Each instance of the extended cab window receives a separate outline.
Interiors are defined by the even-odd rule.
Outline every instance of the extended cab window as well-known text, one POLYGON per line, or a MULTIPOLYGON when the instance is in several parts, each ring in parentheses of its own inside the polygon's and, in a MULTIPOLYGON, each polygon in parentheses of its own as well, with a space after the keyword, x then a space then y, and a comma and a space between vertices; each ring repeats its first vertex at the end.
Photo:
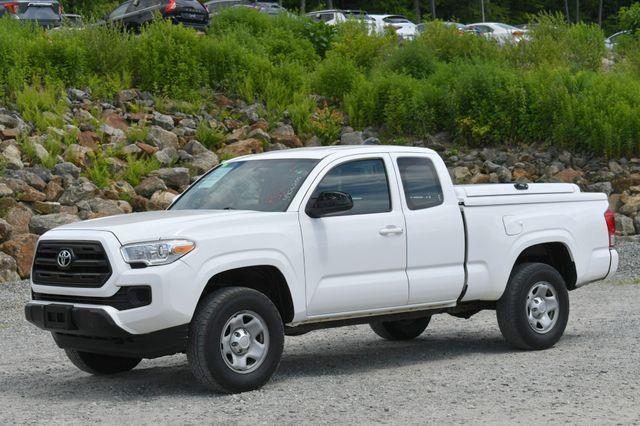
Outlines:
POLYGON ((443 193, 435 167, 430 159, 423 157, 400 157, 397 160, 407 205, 410 210, 418 210, 436 206, 442 204, 443 200, 443 193))
POLYGON ((335 167, 325 175, 311 197, 316 198, 323 191, 338 191, 350 194, 353 200, 354 207, 346 212, 337 213, 336 215, 351 215, 387 212, 391 210, 391 204, 386 170, 382 159, 367 159, 353 161, 341 164, 335 167))
POLYGON ((310 159, 273 159, 269 160, 253 160, 224 163, 210 172, 194 185, 177 200, 171 208, 173 210, 202 209, 223 210, 251 210, 269 212, 284 212, 308 175, 319 160, 310 159))

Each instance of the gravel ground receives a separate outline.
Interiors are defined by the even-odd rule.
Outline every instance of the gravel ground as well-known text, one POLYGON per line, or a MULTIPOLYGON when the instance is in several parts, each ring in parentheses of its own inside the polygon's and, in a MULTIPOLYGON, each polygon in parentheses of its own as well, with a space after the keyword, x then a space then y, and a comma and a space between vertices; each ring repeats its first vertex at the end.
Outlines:
POLYGON ((637 307, 640 300, 640 243, 620 242, 621 271, 613 282, 595 284, 571 293, 572 312, 564 338, 554 348, 540 352, 512 351, 502 340, 493 312, 483 312, 466 321, 445 315, 435 316, 426 333, 412 342, 384 342, 363 325, 314 332, 300 337, 287 337, 282 363, 272 382, 259 391, 229 396, 211 395, 193 381, 183 355, 143 361, 134 371, 110 378, 92 377, 75 369, 47 335, 23 320, 23 306, 30 296, 25 282, 0 285, 0 423, 217 423, 241 422, 260 423, 454 423, 640 423, 640 312, 637 307))

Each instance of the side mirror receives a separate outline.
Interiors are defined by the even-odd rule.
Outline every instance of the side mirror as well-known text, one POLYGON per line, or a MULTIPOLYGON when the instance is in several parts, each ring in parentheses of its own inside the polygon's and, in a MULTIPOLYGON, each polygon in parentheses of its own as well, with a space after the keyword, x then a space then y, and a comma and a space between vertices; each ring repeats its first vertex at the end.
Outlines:
POLYGON ((134 0, 133 2, 133 6, 136 7, 138 7, 140 2, 138 1, 140 0, 134 0))
POLYGON ((319 218, 331 214, 351 210, 353 207, 353 201, 351 195, 345 192, 333 191, 326 191, 320 193, 317 198, 311 198, 305 211, 311 218, 319 218))

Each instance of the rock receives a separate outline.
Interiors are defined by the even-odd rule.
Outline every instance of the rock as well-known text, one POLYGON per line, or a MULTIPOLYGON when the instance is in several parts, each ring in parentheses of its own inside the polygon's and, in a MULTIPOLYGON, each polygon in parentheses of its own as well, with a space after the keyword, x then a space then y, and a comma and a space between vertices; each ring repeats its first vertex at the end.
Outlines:
POLYGON ((63 192, 58 201, 64 205, 76 205, 79 201, 86 200, 92 198, 96 196, 98 192, 98 188, 92 183, 87 180, 80 180, 74 184, 70 186, 63 192))
POLYGON ((172 132, 168 131, 161 127, 157 126, 151 126, 147 138, 147 142, 150 142, 156 146, 161 150, 170 147, 178 150, 179 145, 178 136, 172 132))
POLYGON ((362 132, 353 131, 351 132, 347 132, 342 134, 340 138, 340 144, 343 145, 362 145, 364 141, 362 137, 362 132))
POLYGON ((195 120, 189 118, 185 118, 181 120, 180 119, 179 125, 180 127, 187 128, 195 129, 197 126, 197 124, 195 120))
POLYGON ((53 201, 57 201, 64 191, 64 188, 55 182, 54 181, 50 181, 47 185, 44 192, 46 197, 46 200, 51 202, 53 201))
POLYGON ((624 192, 620 197, 620 201, 622 205, 618 210, 619 212, 628 216, 632 217, 636 216, 640 208, 640 195, 631 195, 630 196, 628 192, 624 192))
POLYGON ((132 196, 136 194, 134 187, 125 180, 119 180, 110 184, 109 189, 114 192, 119 196, 125 194, 132 196))
POLYGON ((186 165, 190 169, 197 175, 202 174, 206 172, 219 164, 219 160, 218 156, 214 153, 210 151, 206 151, 201 153, 194 156, 186 165))
POLYGON ((485 184, 490 182, 490 176, 486 174, 480 173, 471 178, 471 183, 474 184, 485 184))
POLYGON ((13 191, 7 184, 0 182, 0 198, 5 197, 7 197, 13 195, 13 191))
POLYGON ((71 162, 79 166, 86 166, 88 163, 88 154, 94 151, 90 148, 86 147, 76 144, 70 144, 66 149, 63 155, 66 161, 71 162))
POLYGON ((29 202, 38 201, 44 201, 46 198, 45 194, 35 189, 29 185, 23 180, 14 178, 4 178, 4 183, 13 191, 15 199, 21 201, 29 202))
POLYGON ((369 137, 365 139, 362 144, 365 145, 380 145, 381 143, 381 141, 376 137, 369 137))
POLYGON ((81 146, 88 148, 93 151, 97 151, 99 148, 98 142, 100 142, 100 136, 96 133, 92 131, 84 131, 79 133, 77 137, 78 143, 81 146))
POLYGON ((13 231, 12 234, 15 235, 27 233, 29 232, 29 225, 31 218, 33 215, 32 211, 25 206, 21 204, 17 204, 12 207, 8 208, 4 216, 5 221, 11 225, 13 231))
POLYGON ((624 170, 622 166, 617 162, 613 160, 609 161, 608 166, 609 170, 616 175, 619 175, 624 174, 624 170))
POLYGON ((191 140, 186 144, 184 146, 184 150, 188 153, 192 155, 196 155, 205 152, 209 152, 199 141, 195 140, 191 140))
POLYGON ((293 127, 290 125, 285 125, 283 124, 276 128, 270 135, 272 141, 276 143, 281 143, 285 145, 290 148, 297 148, 303 146, 299 139, 295 134, 293 127))
POLYGON ((172 147, 167 147, 155 153, 154 156, 157 159, 161 166, 165 167, 170 166, 175 163, 178 159, 178 153, 176 149, 172 147))
POLYGON ((271 143, 273 144, 266 145, 266 146, 264 149, 265 152, 276 151, 280 150, 284 150, 288 149, 286 146, 280 143, 271 143))
POLYGON ((74 178, 79 178, 81 169, 72 163, 68 162, 63 162, 55 165, 53 169, 53 174, 56 175, 62 176, 66 175, 70 175, 74 178))
POLYGON ((241 127, 234 130, 230 133, 225 136, 225 142, 226 144, 233 143, 246 138, 247 136, 246 128, 245 127, 241 127))
POLYGON ((37 213, 44 214, 51 214, 60 212, 61 204, 57 202, 45 201, 37 201, 33 203, 33 208, 37 213))
POLYGON ((92 214, 92 218, 109 216, 122 214, 123 212, 120 206, 119 200, 108 200, 100 198, 93 198, 93 199, 86 201, 90 210, 92 214))
POLYGON ((472 176, 471 172, 470 171, 467 167, 455 167, 452 172, 454 182, 459 183, 464 183, 468 181, 472 176))
POLYGON ((6 172, 6 176, 13 178, 18 179, 22 181, 28 185, 40 191, 44 190, 46 186, 46 182, 39 176, 26 168, 21 170, 11 170, 6 172))
POLYGON ((553 180, 566 183, 575 183, 578 179, 582 177, 582 173, 575 170, 570 167, 560 171, 553 176, 553 180))
POLYGON ((133 209, 130 203, 124 200, 117 200, 117 203, 118 207, 123 214, 128 214, 133 212, 133 209))
POLYGON ((634 173, 626 177, 615 179, 611 181, 615 193, 621 193, 627 190, 631 186, 640 185, 640 173, 634 173))
POLYGON ((17 272, 17 264, 15 259, 7 254, 0 252, 0 283, 7 282, 12 282, 19 281, 20 277, 17 272))
POLYGON ((69 88, 68 90, 67 88, 67 94, 69 98, 73 101, 81 101, 89 98, 89 95, 85 92, 81 90, 73 88, 69 88))
POLYGON ((123 139, 124 137, 125 139, 125 132, 122 130, 105 123, 100 126, 99 129, 101 132, 110 137, 114 137, 123 139))
POLYGON ((243 108, 241 108, 239 112, 242 114, 244 119, 252 123, 253 123, 257 122, 260 118, 258 111, 260 110, 261 106, 260 104, 256 103, 252 104, 243 108))
POLYGON ((17 271, 21 279, 25 279, 29 277, 35 251, 36 244, 38 239, 38 235, 30 234, 24 234, 15 237, 8 241, 0 245, 0 250, 7 254, 15 259, 17 271))
POLYGON ((20 133, 18 129, 17 129, 0 128, 0 139, 6 140, 13 139, 17 139, 20 133))
POLYGON ((634 221, 629 217, 619 214, 615 214, 616 234, 621 236, 634 235, 635 233, 634 221))
POLYGON ((12 233, 13 231, 13 227, 6 220, 2 219, 0 219, 0 241, 5 241, 11 238, 12 233))
POLYGON ((125 119, 118 114, 114 112, 110 112, 103 115, 102 118, 105 123, 113 128, 118 129, 126 133, 129 128, 129 126, 125 119))
POLYGON ((122 149, 122 153, 124 156, 128 156, 132 155, 134 156, 140 154, 142 151, 143 153, 142 149, 135 144, 128 144, 130 145, 125 145, 122 149))
POLYGON ((174 128, 174 121, 172 117, 168 115, 162 114, 158 112, 154 112, 153 115, 152 122, 153 124, 161 127, 166 130, 170 130, 174 128))
POLYGON ((608 195, 609 195, 613 192, 613 188, 611 182, 598 182, 587 186, 587 191, 592 192, 597 192, 604 193, 608 195))
POLYGON ((8 145, 2 152, 1 156, 4 161, 6 169, 23 169, 24 165, 21 160, 21 153, 19 149, 14 145, 8 145))
POLYGON ((183 167, 176 167, 172 168, 162 168, 154 171, 149 175, 158 177, 163 180, 168 187, 181 191, 189 185, 190 181, 189 170, 183 167))
POLYGON ((511 182, 512 180, 512 175, 508 168, 507 168, 503 166, 499 166, 495 171, 496 174, 499 180, 499 182, 506 183, 511 182))
POLYGON ((150 201, 154 203, 162 209, 168 208, 175 198, 176 194, 166 191, 158 191, 152 195, 150 201))
POLYGON ((118 93, 117 97, 118 103, 123 104, 127 102, 131 102, 139 98, 139 94, 138 90, 134 89, 126 89, 128 90, 123 90, 118 93))
POLYGON ((0 114, 0 125, 9 128, 17 128, 19 125, 19 121, 17 118, 7 114, 1 113, 0 114))
POLYGON ((318 147, 322 146, 322 142, 321 141, 318 137, 314 135, 310 139, 305 142, 304 146, 309 147, 318 147))
POLYGON ((150 198, 155 192, 160 191, 164 191, 168 189, 164 181, 158 177, 152 176, 153 177, 148 177, 141 181, 140 184, 135 187, 135 193, 147 198, 150 198))
POLYGON ((41 235, 54 228, 67 224, 79 221, 78 217, 74 215, 62 213, 53 213, 55 214, 37 215, 32 217, 29 226, 31 233, 41 235))
POLYGON ((261 128, 255 128, 248 133, 247 137, 250 139, 256 139, 262 142, 266 143, 270 143, 271 141, 271 137, 266 131, 261 128))
POLYGON ((263 152, 262 142, 256 139, 246 139, 241 141, 235 142, 225 146, 219 150, 219 154, 222 155, 233 156, 233 157, 246 155, 259 153, 263 152))
POLYGON ((135 145, 148 155, 152 155, 156 153, 159 149, 159 148, 150 145, 142 142, 136 142, 136 144, 135 145))

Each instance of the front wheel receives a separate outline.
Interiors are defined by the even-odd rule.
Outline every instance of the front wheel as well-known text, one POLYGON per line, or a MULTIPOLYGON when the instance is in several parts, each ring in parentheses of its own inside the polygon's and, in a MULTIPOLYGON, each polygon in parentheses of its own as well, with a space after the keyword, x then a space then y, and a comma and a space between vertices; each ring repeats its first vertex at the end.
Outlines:
POLYGON ((84 352, 70 349, 66 349, 65 352, 70 361, 79 369, 93 375, 110 375, 128 371, 136 367, 140 362, 142 358, 123 357, 99 354, 84 352))
POLYGON ((387 340, 410 340, 419 336, 427 327, 430 321, 430 316, 421 318, 391 321, 381 321, 371 322, 370 326, 377 335, 387 340))
POLYGON ((187 353, 188 360, 193 374, 205 386, 217 392, 228 393, 236 393, 257 389, 264 385, 276 371, 282 354, 284 341, 284 326, 279 312, 270 299, 263 294, 252 289, 239 287, 231 287, 218 290, 206 297, 200 304, 191 325, 187 353))
POLYGON ((551 347, 561 338, 568 322, 569 310, 569 301, 568 292, 563 278, 556 269, 546 264, 538 263, 525 263, 515 267, 504 293, 497 304, 496 309, 498 323, 505 340, 513 346, 520 349, 533 350, 545 349, 551 347))

